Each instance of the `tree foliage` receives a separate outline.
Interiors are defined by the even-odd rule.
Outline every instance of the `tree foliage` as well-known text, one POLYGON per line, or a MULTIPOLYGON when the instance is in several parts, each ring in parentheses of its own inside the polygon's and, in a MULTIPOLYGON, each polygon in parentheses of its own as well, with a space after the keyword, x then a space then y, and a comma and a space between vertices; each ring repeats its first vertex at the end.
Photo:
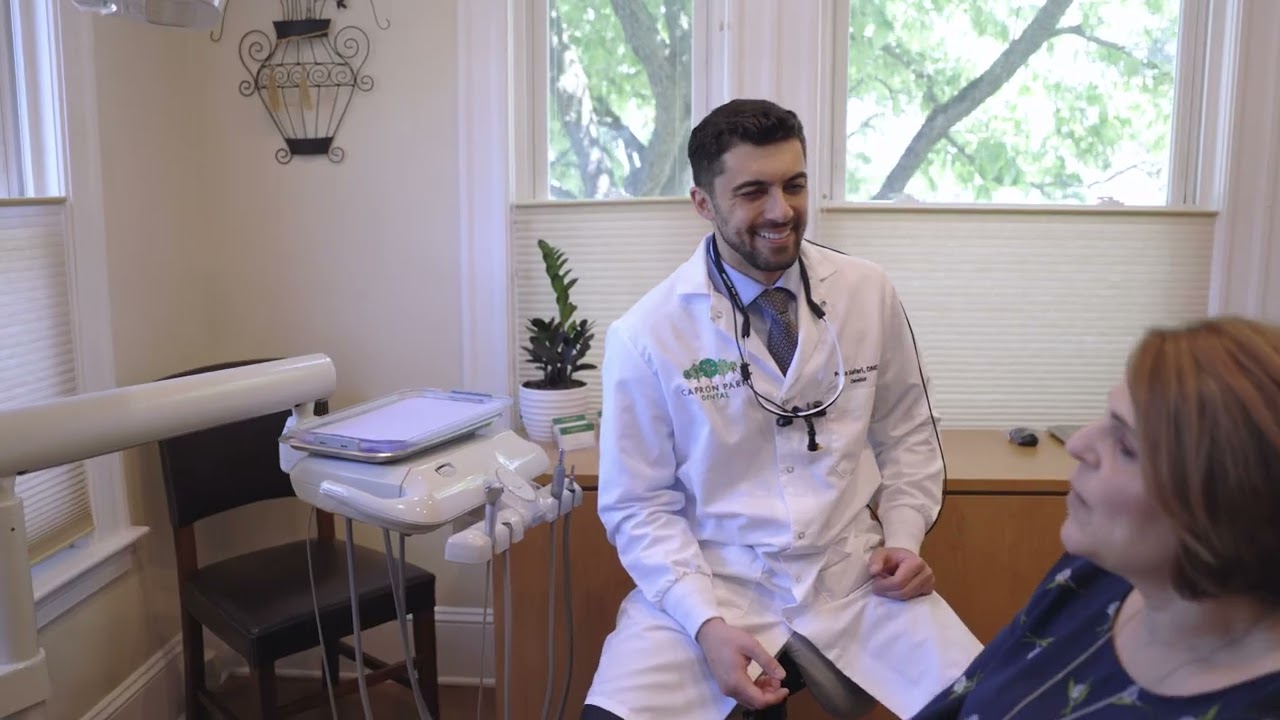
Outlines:
MULTIPOLYGON (((847 199, 893 199, 904 194, 955 201, 1090 201, 1108 193, 1129 202, 1163 203, 1167 180, 1180 0, 852 0, 850 4, 846 169, 847 199)), ((691 0, 550 0, 549 182, 555 197, 683 195, 690 182, 684 149, 690 126, 691 0)))

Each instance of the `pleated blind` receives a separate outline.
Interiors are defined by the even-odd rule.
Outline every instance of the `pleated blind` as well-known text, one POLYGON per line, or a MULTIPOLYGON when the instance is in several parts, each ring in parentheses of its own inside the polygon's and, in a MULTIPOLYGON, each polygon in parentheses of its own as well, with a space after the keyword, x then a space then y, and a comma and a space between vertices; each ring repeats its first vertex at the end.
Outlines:
MULTIPOLYGON (((890 274, 905 303, 932 386, 932 399, 945 427, 1000 427, 1087 422, 1104 410, 1107 390, 1121 379, 1128 352, 1146 328, 1201 317, 1207 309, 1213 224, 1210 214, 993 211, 920 212, 840 208, 821 211, 820 242, 880 264, 890 274)), ((550 316, 555 306, 535 242, 540 237, 563 249, 578 281, 572 296, 582 315, 597 320, 597 342, 590 355, 599 362, 607 325, 689 256, 709 225, 696 216, 687 201, 519 206, 513 210, 517 341, 525 345, 524 323, 530 316, 550 316)), ((519 380, 533 377, 534 368, 520 362, 519 380)), ((598 372, 582 376, 598 391, 598 372)))
MULTIPOLYGON (((0 408, 20 406, 72 395, 78 390, 64 234, 64 206, 56 205, 0 206, 0 342, 0 408)), ((23 500, 28 537, 28 553, 33 564, 93 530, 85 467, 81 462, 19 476, 16 491, 23 500)))

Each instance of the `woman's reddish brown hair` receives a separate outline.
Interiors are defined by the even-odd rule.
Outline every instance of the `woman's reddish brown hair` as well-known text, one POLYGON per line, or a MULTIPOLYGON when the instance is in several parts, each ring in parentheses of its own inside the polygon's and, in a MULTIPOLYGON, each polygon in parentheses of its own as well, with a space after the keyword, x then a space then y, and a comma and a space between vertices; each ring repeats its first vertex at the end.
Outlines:
POLYGON ((1155 501, 1170 518, 1180 539, 1173 577, 1175 589, 1190 599, 1244 595, 1280 608, 1280 328, 1241 317, 1216 317, 1179 328, 1150 330, 1129 358, 1127 380, 1134 407, 1144 482, 1155 501))

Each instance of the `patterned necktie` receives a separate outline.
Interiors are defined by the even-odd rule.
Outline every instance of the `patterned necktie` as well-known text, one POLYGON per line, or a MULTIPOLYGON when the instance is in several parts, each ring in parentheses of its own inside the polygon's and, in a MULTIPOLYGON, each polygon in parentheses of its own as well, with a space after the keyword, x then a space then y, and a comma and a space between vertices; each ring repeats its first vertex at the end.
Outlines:
POLYGON ((798 343, 798 336, 795 320, 790 309, 792 293, 785 288, 771 287, 761 292, 756 301, 770 317, 770 326, 767 341, 767 348, 784 375, 790 366, 798 343))

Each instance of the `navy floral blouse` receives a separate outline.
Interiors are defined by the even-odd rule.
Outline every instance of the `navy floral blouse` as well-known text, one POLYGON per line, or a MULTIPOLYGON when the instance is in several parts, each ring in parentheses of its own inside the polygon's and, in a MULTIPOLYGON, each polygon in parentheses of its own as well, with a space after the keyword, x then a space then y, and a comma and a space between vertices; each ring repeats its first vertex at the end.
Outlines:
POLYGON ((1092 720, 1142 719, 1165 720, 1280 720, 1280 672, 1264 676, 1222 690, 1190 697, 1164 697, 1142 690, 1121 666, 1110 639, 1114 614, 1132 587, 1124 580, 1079 557, 1064 555, 1051 569, 1020 614, 984 650, 958 680, 923 709, 913 720, 1072 720, 1083 717, 1092 720))

